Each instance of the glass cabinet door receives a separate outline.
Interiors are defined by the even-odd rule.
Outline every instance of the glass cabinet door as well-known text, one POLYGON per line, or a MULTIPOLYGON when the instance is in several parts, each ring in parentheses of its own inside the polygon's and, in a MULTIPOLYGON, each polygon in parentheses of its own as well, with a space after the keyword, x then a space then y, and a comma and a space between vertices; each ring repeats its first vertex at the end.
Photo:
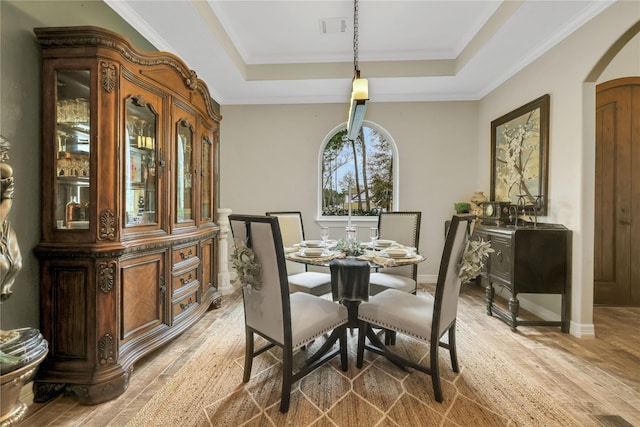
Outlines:
POLYGON ((139 225, 152 224, 158 222, 156 217, 158 202, 157 190, 158 186, 157 156, 158 116, 150 104, 141 96, 133 96, 126 100, 126 114, 125 175, 125 192, 126 214, 125 223, 127 227, 134 227, 139 225))
POLYGON ((212 202, 213 198, 212 191, 212 143, 208 135, 202 138, 202 164, 201 168, 202 170, 201 193, 201 220, 203 221, 212 220, 212 208, 213 210, 212 202))
POLYGON ((193 200, 193 135, 194 133, 192 125, 186 120, 180 120, 177 126, 176 174, 176 218, 178 223, 183 222, 188 222, 193 220, 192 204, 193 200))
POLYGON ((91 175, 90 164, 90 136, 91 132, 90 107, 90 70, 58 70, 56 74, 56 125, 57 153, 56 182, 57 186, 56 197, 56 228, 60 230, 89 229, 90 179, 91 175))

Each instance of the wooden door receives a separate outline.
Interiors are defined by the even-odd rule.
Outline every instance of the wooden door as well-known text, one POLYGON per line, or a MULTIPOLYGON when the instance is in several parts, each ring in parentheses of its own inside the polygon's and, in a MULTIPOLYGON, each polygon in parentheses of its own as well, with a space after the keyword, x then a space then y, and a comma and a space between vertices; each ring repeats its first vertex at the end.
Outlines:
POLYGON ((640 306, 640 78, 633 77, 615 80, 598 85, 596 99, 596 155, 595 184, 595 230, 594 253, 594 303, 602 305, 631 306, 640 306))

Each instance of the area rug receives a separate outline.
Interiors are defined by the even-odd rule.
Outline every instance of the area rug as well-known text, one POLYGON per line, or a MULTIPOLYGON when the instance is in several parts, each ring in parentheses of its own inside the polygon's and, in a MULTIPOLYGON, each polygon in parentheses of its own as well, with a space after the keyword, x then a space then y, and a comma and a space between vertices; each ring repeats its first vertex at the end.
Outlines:
MULTIPOLYGON (((250 382, 242 383, 244 352, 244 319, 241 295, 234 295, 226 301, 225 313, 214 322, 203 335, 205 340, 176 374, 141 410, 127 426, 134 427, 165 426, 251 426, 311 426, 315 427, 394 426, 579 426, 578 422, 559 406, 540 384, 522 375, 512 361, 504 360, 497 350, 491 349, 471 327, 458 320, 457 332, 460 373, 452 373, 448 352, 441 350, 440 357, 444 403, 434 401, 430 377, 420 372, 409 373, 399 369, 380 356, 365 351, 365 364, 361 370, 355 366, 357 339, 357 329, 349 337, 349 370, 342 373, 338 357, 293 385, 290 411, 286 415, 279 412, 281 368, 280 355, 276 349, 263 354, 255 359, 250 382)), ((398 335, 396 349, 414 358, 428 357, 428 346, 411 339, 398 335)))

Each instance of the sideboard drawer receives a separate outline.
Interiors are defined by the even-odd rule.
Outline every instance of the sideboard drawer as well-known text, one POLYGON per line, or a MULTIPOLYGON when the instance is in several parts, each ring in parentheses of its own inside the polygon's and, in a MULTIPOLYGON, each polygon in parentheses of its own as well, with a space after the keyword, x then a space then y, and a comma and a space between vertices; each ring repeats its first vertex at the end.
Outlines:
POLYGON ((175 274, 172 281, 172 289, 174 293, 178 292, 182 287, 187 286, 191 284, 197 280, 197 265, 188 270, 180 273, 181 274, 175 274))
POLYGON ((193 282, 197 285, 191 289, 183 296, 177 299, 172 302, 172 318, 174 322, 179 321, 183 317, 187 315, 187 313, 194 309, 198 306, 198 298, 199 282, 193 282))
POLYGON ((198 248, 197 244, 192 244, 194 245, 190 245, 179 247, 174 248, 172 257, 173 269, 182 264, 189 263, 190 261, 197 260, 198 255, 197 248, 198 248))
POLYGON ((488 266, 490 266, 489 273, 492 279, 497 279, 504 282, 508 287, 511 282, 512 250, 511 239, 505 238, 501 236, 492 235, 490 238, 491 246, 494 250, 494 252, 489 254, 488 266))

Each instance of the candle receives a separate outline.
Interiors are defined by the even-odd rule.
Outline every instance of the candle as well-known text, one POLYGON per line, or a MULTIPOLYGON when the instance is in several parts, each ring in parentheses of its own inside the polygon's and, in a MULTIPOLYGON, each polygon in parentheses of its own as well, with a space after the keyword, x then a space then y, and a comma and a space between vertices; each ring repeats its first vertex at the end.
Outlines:
POLYGON ((351 226, 351 214, 352 216, 351 207, 351 188, 349 184, 348 195, 348 227, 350 232, 351 226))

